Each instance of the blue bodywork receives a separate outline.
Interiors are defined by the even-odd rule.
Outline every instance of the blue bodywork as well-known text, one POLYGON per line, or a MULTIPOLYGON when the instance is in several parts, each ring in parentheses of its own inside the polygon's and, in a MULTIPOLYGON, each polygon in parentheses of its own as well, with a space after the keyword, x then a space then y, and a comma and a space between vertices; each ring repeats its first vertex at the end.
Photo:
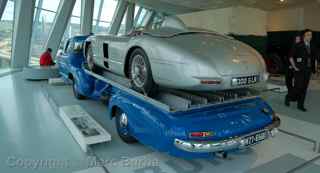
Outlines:
MULTIPOLYGON (((198 141, 218 141, 237 136, 241 136, 256 131, 261 130, 272 123, 273 119, 272 117, 273 111, 271 107, 262 99, 258 97, 235 102, 199 108, 186 111, 174 112, 166 111, 159 108, 140 98, 136 97, 128 92, 120 89, 105 82, 95 78, 85 72, 81 65, 85 62, 83 54, 72 54, 61 57, 59 62, 60 72, 66 80, 70 79, 70 75, 76 79, 78 92, 87 97, 92 99, 99 100, 102 95, 108 94, 110 97, 108 104, 108 112, 109 118, 113 118, 115 109, 119 108, 128 115, 129 128, 129 133, 137 139, 141 143, 151 147, 156 150, 170 154, 174 156, 186 158, 209 158, 214 156, 214 153, 193 153, 184 151, 174 146, 174 139, 198 141), (190 132, 213 131, 216 135, 206 138, 199 139, 190 137, 190 132)), ((76 37, 72 39, 78 39, 85 40, 85 37, 76 37)))
MULTIPOLYGON (((63 77, 65 79, 68 81, 74 77, 75 76, 79 76, 76 74, 85 62, 86 61, 84 56, 83 49, 82 51, 85 40, 89 37, 87 36, 75 36, 77 37, 70 38, 66 43, 62 51, 57 57, 57 61, 60 73, 63 77), (83 45, 80 49, 76 50, 75 49, 74 47, 75 43, 83 45)), ((79 81, 79 83, 84 83, 80 81, 79 81)), ((80 77, 79 80, 81 80, 80 77)))

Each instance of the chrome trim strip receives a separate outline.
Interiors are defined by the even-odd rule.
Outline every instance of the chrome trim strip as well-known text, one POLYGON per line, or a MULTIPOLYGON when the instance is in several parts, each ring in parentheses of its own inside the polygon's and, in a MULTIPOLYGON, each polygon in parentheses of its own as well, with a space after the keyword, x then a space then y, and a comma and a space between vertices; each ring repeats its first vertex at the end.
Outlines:
POLYGON ((245 138, 246 138, 252 135, 264 132, 268 133, 265 139, 256 143, 257 144, 271 137, 274 137, 277 132, 278 134, 278 128, 280 124, 280 120, 279 118, 275 118, 272 124, 264 129, 259 131, 256 131, 252 133, 239 137, 235 137, 231 139, 215 142, 206 142, 188 141, 184 141, 179 139, 175 139, 174 141, 174 145, 178 148, 185 151, 195 153, 208 153, 224 151, 236 149, 244 149, 249 147, 251 146, 246 146, 245 142, 245 138))

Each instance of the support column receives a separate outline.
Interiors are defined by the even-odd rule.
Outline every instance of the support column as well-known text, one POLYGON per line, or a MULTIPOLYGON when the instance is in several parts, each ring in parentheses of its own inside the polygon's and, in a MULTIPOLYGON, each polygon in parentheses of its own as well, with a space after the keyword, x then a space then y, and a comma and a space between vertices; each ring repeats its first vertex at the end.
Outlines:
POLYGON ((94 10, 94 0, 82 0, 81 3, 81 33, 85 35, 89 35, 92 31, 93 14, 94 10))
POLYGON ((57 52, 61 41, 67 27, 69 21, 71 17, 72 13, 76 0, 61 0, 55 19, 53 23, 53 26, 50 33, 49 38, 46 44, 46 48, 50 48, 53 50, 52 54, 54 58, 57 52))
POLYGON ((13 38, 12 49, 12 54, 11 67, 14 68, 22 68, 27 66, 28 64, 30 53, 30 48, 32 32, 32 28, 34 11, 35 1, 37 0, 15 0, 15 13, 13 38))
POLYGON ((133 3, 129 3, 126 16, 126 24, 125 33, 129 33, 133 28, 134 19, 135 9, 135 4, 133 3))
POLYGON ((0 20, 1 20, 3 13, 7 4, 7 1, 9 0, 0 0, 0 20))
POLYGON ((113 35, 117 35, 119 31, 123 17, 124 17, 126 10, 128 6, 128 4, 127 0, 119 0, 119 2, 118 2, 116 10, 111 23, 111 27, 109 33, 109 34, 113 35))

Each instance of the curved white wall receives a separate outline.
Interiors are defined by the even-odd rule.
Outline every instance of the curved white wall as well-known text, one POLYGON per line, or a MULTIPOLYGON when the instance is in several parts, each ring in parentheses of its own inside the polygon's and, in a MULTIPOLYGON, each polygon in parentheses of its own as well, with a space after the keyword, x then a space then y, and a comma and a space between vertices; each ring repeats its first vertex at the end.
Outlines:
POLYGON ((267 12, 259 9, 244 7, 233 7, 221 9, 209 10, 187 14, 181 15, 179 16, 188 26, 212 30, 225 34, 231 33, 243 35, 254 35, 265 36, 268 31, 279 31, 302 30, 306 28, 309 28, 316 31, 320 31, 320 24, 319 20, 320 12, 320 3, 312 3, 296 8, 284 9, 273 11, 267 12))
POLYGON ((216 31, 220 33, 226 34, 231 32, 230 20, 232 15, 232 8, 223 8, 225 9, 209 10, 198 12, 191 13, 178 16, 179 17, 185 22, 187 26, 192 27, 199 28, 216 31))
POLYGON ((292 9, 285 9, 276 11, 272 11, 268 13, 267 22, 268 25, 267 28, 268 31, 283 31, 298 30, 302 30, 304 27, 304 21, 303 23, 304 15, 304 9, 302 8, 296 8, 292 9))
POLYGON ((231 33, 235 34, 244 35, 266 35, 267 31, 266 32, 267 12, 258 9, 243 7, 232 7, 230 8, 219 9, 213 10, 209 10, 187 14, 181 15, 179 16, 188 26, 193 27, 201 28, 216 31, 225 34, 231 33))

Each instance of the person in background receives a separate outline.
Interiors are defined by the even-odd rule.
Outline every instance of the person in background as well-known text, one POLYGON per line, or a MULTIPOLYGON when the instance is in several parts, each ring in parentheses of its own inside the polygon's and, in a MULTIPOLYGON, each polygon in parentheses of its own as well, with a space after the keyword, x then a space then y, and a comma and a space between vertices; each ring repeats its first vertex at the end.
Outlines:
MULTIPOLYGON (((293 66, 296 64, 294 64, 292 51, 295 45, 300 43, 301 42, 301 38, 300 35, 297 35, 294 40, 294 43, 291 50, 290 50, 288 58, 289 58, 288 67, 286 69, 285 78, 285 82, 288 90, 288 94, 287 94, 286 98, 289 96, 287 95, 292 95, 293 90, 294 86, 293 87, 294 77, 294 71, 293 66)), ((286 106, 290 106, 290 100, 288 99, 285 99, 285 104, 286 106)))
POLYGON ((40 56, 40 66, 54 66, 55 64, 52 59, 52 54, 51 56, 52 52, 52 50, 53 49, 49 48, 40 56))
POLYGON ((308 111, 307 110, 304 105, 308 87, 311 76, 311 73, 315 73, 316 71, 316 50, 313 44, 311 44, 312 36, 312 31, 308 29, 307 29, 302 32, 302 41, 294 46, 292 50, 292 58, 291 63, 294 70, 294 86, 293 90, 290 94, 286 96, 286 102, 290 103, 290 101, 298 100, 298 109, 304 112, 308 111))

